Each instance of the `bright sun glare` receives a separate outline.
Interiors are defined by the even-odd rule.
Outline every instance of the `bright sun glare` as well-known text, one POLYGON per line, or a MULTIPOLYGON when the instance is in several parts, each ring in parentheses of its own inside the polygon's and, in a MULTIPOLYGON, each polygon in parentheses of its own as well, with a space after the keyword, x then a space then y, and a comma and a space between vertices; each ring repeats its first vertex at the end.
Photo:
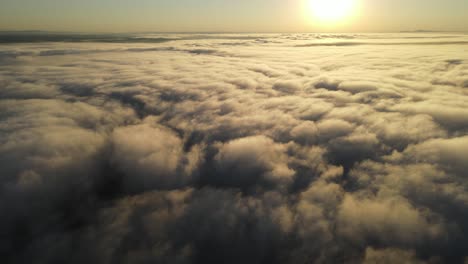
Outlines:
POLYGON ((356 0, 308 0, 308 7, 312 15, 314 20, 325 23, 330 23, 342 21, 353 14, 356 4, 356 0))

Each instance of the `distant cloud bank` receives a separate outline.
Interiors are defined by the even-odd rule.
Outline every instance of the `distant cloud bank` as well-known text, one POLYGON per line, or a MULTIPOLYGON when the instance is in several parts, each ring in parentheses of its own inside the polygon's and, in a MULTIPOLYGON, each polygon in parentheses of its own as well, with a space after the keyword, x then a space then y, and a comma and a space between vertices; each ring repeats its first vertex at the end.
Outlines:
POLYGON ((118 36, 126 41, 78 38, 74 40, 25 40, 23 44, 0 44, 0 250, 3 263, 467 263, 468 250, 468 35, 430 33, 332 35, 301 34, 143 35, 139 41, 127 41, 135 37, 118 36))

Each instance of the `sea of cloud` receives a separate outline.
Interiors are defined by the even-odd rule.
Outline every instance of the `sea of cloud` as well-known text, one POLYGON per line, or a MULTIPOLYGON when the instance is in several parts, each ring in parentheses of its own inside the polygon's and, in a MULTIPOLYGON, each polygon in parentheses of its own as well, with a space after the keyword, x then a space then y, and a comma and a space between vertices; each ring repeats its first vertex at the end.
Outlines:
POLYGON ((457 34, 406 34, 329 35, 318 34, 144 35, 145 41, 82 41, 13 43, 0 45, 0 253, 3 263, 379 263, 464 263, 468 253, 468 36, 457 34))

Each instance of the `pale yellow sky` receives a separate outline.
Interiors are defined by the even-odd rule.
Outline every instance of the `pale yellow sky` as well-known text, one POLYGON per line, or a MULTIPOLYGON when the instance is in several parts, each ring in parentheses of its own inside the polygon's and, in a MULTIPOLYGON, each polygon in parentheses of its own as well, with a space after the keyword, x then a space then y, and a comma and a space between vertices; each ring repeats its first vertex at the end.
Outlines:
POLYGON ((79 1, 67 0, 0 0, 0 30, 34 30, 116 32, 151 31, 214 31, 245 32, 277 32, 304 31, 377 32, 415 30, 468 31, 468 1, 464 0, 356 0, 356 7, 352 16, 342 20, 324 23, 313 20, 313 11, 307 10, 308 2, 313 0, 180 0, 99 0, 83 0, 79 1))

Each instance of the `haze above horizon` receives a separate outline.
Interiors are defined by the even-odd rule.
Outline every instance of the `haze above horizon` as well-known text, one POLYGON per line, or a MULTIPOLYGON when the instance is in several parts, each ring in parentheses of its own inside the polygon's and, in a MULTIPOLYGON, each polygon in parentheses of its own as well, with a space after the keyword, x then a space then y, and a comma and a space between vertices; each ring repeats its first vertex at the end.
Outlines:
POLYGON ((25 0, 1 0, 0 19, 0 31, 19 30, 33 30, 87 32, 244 32, 386 32, 412 31, 420 29, 434 31, 468 31, 468 17, 465 13, 468 8, 468 1, 460 0, 415 0, 411 1, 397 0, 383 0, 379 1, 363 0, 355 0, 346 12, 339 6, 335 9, 325 2, 317 4, 321 0, 294 0, 290 1, 270 0, 182 0, 178 1, 162 0, 138 0, 134 1, 116 0, 103 0, 99 1, 83 0, 79 2, 68 0, 45 0, 41 1, 25 0))

